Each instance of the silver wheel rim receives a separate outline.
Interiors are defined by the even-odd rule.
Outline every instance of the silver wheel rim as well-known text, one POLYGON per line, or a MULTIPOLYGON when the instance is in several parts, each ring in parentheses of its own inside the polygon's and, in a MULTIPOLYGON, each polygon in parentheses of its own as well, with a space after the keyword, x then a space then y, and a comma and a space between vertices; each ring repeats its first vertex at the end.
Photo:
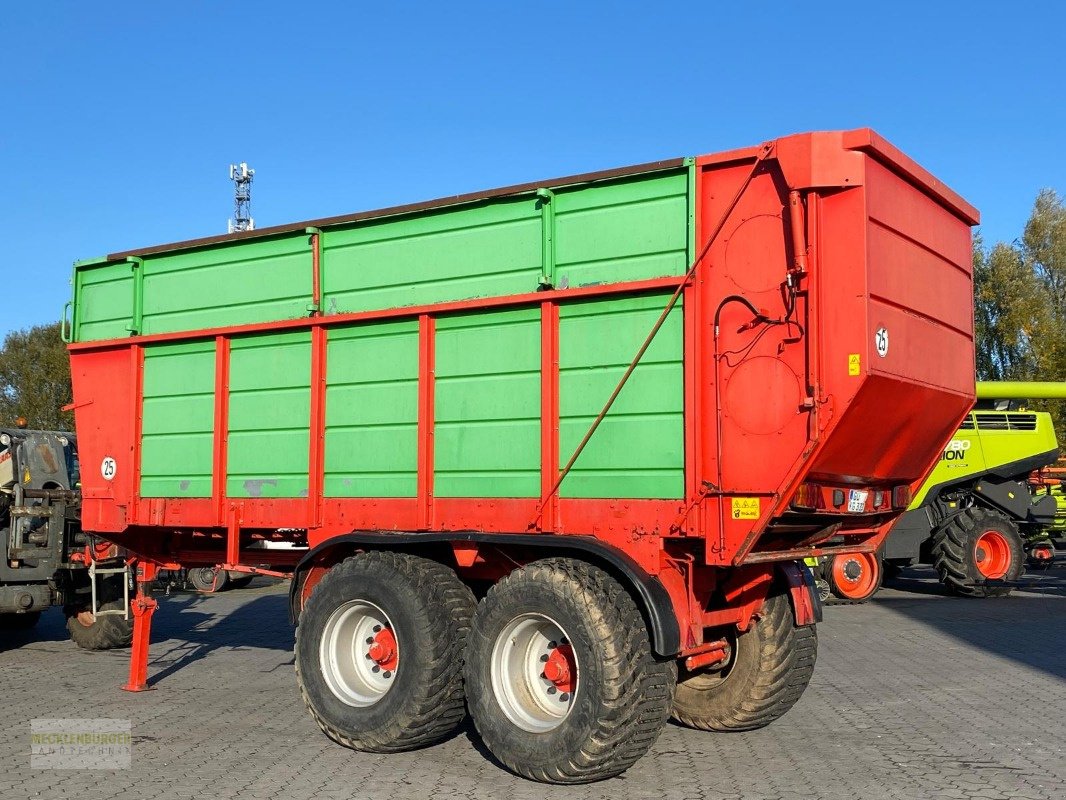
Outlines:
POLYGON ((544 733, 557 728, 570 713, 580 690, 579 679, 580 668, 566 632, 556 621, 542 614, 525 614, 517 617, 506 625, 497 638, 492 651, 490 669, 492 688, 496 699, 507 718, 518 727, 534 733, 544 733), (566 661, 567 681, 551 680, 546 675, 546 668, 558 679, 562 661, 566 661))
POLYGON ((350 706, 365 707, 375 704, 387 693, 395 682, 399 656, 399 646, 394 637, 394 629, 390 619, 377 605, 364 600, 352 600, 340 606, 331 614, 324 628, 320 643, 320 665, 326 684, 338 699, 350 706), (389 636, 393 642, 393 658, 375 658, 375 654, 381 655, 383 640, 387 651, 389 636))

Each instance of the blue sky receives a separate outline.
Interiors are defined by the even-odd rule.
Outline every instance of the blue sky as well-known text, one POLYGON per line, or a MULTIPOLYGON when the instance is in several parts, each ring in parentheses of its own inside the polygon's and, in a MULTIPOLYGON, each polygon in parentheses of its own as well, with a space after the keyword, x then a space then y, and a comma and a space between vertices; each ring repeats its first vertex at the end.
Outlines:
POLYGON ((233 204, 227 164, 243 159, 256 169, 252 211, 259 227, 590 170, 743 146, 796 131, 872 126, 981 209, 986 241, 1019 236, 1039 188, 1066 190, 1066 91, 1062 87, 1066 16, 1061 4, 969 2, 817 3, 559 3, 158 3, 143 2, 50 2, 10 4, 0 19, 0 271, 5 289, 0 332, 56 319, 67 297, 71 262, 119 250, 223 232, 233 204))

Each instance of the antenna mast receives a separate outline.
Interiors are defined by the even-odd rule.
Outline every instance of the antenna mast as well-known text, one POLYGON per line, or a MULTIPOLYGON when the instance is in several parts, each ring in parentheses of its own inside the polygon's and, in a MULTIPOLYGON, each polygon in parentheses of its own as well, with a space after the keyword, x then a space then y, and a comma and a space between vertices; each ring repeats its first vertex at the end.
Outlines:
POLYGON ((231 164, 229 168, 230 179, 235 185, 235 208, 234 219, 228 220, 228 232, 230 233, 253 230, 255 226, 254 221, 250 214, 251 186, 256 171, 249 168, 245 161, 238 164, 231 164))

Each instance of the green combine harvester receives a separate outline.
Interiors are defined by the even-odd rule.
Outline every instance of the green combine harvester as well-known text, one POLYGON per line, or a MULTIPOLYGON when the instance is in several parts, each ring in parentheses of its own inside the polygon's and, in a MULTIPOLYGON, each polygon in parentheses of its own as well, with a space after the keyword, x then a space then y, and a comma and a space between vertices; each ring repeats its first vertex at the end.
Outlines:
POLYGON ((1027 566, 1046 567, 1055 559, 1055 539, 1066 536, 1066 494, 1059 479, 1030 484, 1030 475, 1055 463, 1059 458, 1058 444, 1050 413, 1027 410, 1019 401, 1038 399, 1066 399, 1066 382, 978 382, 976 406, 942 452, 939 461, 889 535, 879 554, 843 554, 831 558, 809 559, 823 598, 855 603, 865 601, 879 589, 884 574, 919 562, 934 566, 942 583, 955 595, 979 597, 1007 596, 1027 566))

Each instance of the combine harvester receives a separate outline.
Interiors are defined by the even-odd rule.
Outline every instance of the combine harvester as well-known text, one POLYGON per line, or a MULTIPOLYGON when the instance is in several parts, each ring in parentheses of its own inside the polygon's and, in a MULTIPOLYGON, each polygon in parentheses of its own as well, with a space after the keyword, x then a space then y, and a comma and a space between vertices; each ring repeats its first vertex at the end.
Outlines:
POLYGON ((146 688, 151 580, 157 567, 271 564, 291 571, 298 680, 310 711, 327 736, 358 750, 390 752, 423 746, 449 736, 469 710, 488 749, 514 772, 543 782, 585 782, 619 774, 647 752, 669 715, 699 730, 750 730, 775 721, 799 699, 815 667, 819 605, 802 558, 837 551, 875 552, 974 402, 970 205, 875 133, 865 130, 794 135, 748 149, 545 181, 393 208, 125 252, 76 265, 71 327, 74 405, 84 467, 83 521, 86 529, 126 547, 139 558, 131 690, 146 688), (311 546, 304 558, 265 545, 283 540, 311 546))
POLYGON ((1041 472, 1059 459, 1058 441, 1050 413, 1010 407, 1015 400, 1066 399, 1066 382, 978 382, 976 393, 979 401, 941 453, 936 466, 916 495, 908 510, 893 527, 880 553, 848 553, 809 559, 823 599, 834 596, 842 601, 856 603, 869 599, 880 587, 884 569, 895 571, 915 563, 932 564, 945 587, 955 595, 980 598, 1009 595, 1028 563, 1037 568, 1049 566, 1056 552, 1052 537, 1062 526, 1056 507, 1060 494, 1059 481, 1041 472))

